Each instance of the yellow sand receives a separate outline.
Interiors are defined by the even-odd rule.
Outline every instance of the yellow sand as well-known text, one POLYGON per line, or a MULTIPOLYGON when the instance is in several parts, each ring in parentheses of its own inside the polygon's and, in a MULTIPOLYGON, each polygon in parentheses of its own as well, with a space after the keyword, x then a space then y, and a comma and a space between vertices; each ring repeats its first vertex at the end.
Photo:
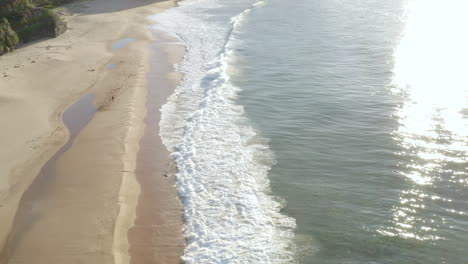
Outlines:
MULTIPOLYGON (((150 23, 145 17, 173 7, 176 1, 165 2, 125 0, 94 0, 75 2, 65 7, 62 11, 70 29, 58 38, 37 42, 0 57, 0 176, 0 247, 3 251, 0 257, 0 263, 33 263, 37 264, 72 263, 130 263, 127 233, 134 223, 140 190, 135 171, 140 140, 144 131, 145 104, 148 85, 146 75, 149 70, 150 43, 157 40, 145 26, 150 23), (35 201, 34 207, 26 210, 37 210, 37 218, 31 220, 27 230, 15 230, 14 225, 21 198, 31 185, 44 164, 53 156, 68 139, 68 132, 62 122, 62 114, 67 107, 87 93, 95 93, 98 112, 77 137, 71 148, 58 158, 54 179, 48 181, 47 192, 40 194, 42 201, 35 201), (112 49, 112 43, 129 37, 135 40, 121 49, 112 49), (106 67, 110 64, 118 65, 112 71, 106 67)), ((183 244, 180 227, 173 235, 181 240, 174 243, 178 245, 167 262, 178 263, 183 244)), ((169 195, 176 195, 174 189, 169 195)))

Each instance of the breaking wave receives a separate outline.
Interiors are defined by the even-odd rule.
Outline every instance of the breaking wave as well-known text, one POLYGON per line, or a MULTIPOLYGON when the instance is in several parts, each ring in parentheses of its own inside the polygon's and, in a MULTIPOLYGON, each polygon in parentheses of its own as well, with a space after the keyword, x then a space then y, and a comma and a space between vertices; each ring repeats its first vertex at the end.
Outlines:
POLYGON ((294 258, 293 243, 295 220, 280 213, 284 203, 278 198, 270 195, 268 173, 274 163, 274 157, 268 146, 268 140, 257 135, 245 116, 243 107, 236 103, 237 93, 241 90, 229 81, 229 63, 235 55, 233 46, 236 41, 236 34, 252 11, 265 5, 265 2, 242 1, 229 9, 223 9, 223 12, 212 12, 224 8, 219 0, 183 1, 180 6, 154 17, 158 23, 154 27, 176 36, 185 44, 187 52, 183 61, 176 69, 185 76, 180 85, 162 108, 161 129, 160 133, 164 143, 171 151, 178 168, 177 177, 177 189, 184 203, 185 233, 187 244, 183 258, 186 263, 292 263, 294 258))

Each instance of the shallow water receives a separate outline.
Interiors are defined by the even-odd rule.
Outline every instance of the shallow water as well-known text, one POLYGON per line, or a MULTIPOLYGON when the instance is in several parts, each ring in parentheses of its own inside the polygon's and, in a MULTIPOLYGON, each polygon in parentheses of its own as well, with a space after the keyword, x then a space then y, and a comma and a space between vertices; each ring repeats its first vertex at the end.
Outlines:
POLYGON ((116 68, 117 66, 118 65, 114 63, 112 64, 108 64, 106 67, 107 69, 111 71, 112 70, 116 68))
POLYGON ((129 44, 135 41, 135 39, 131 38, 125 38, 117 41, 112 44, 112 49, 122 49, 126 47, 129 44))
POLYGON ((464 263, 468 258, 468 196, 467 81, 461 66, 468 58, 463 30, 468 21, 459 10, 465 10, 463 1, 424 1, 420 0, 376 1, 321 0, 292 2, 275 0, 261 2, 247 1, 200 0, 183 2, 180 7, 157 17, 160 28, 176 35, 187 45, 188 55, 178 69, 187 77, 163 110, 162 135, 166 145, 173 148, 181 173, 178 179, 178 188, 185 203, 188 244, 186 262, 239 263, 251 261, 248 256, 258 256, 262 263, 294 262, 303 263, 464 263), (264 234, 283 234, 270 236, 268 241, 276 247, 274 251, 249 237, 264 234))
POLYGON ((96 113, 95 98, 94 94, 89 93, 83 96, 65 110, 63 114, 63 122, 69 133, 69 138, 65 145, 60 148, 44 165, 37 176, 25 192, 20 200, 13 224, 13 227, 8 239, 7 243, 0 255, 0 260, 3 263, 16 263, 22 258, 21 253, 17 254, 16 250, 28 233, 34 226, 37 219, 41 217, 45 213, 41 209, 48 194, 54 187, 52 183, 56 180, 57 174, 57 162, 64 153, 69 150, 82 129, 89 123, 96 113))

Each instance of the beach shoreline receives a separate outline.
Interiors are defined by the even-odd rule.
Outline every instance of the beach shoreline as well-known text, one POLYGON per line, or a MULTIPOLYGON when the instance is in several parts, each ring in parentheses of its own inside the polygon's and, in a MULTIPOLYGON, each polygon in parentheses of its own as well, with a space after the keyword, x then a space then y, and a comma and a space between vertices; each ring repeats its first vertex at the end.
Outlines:
POLYGON ((181 61, 185 52, 185 45, 158 31, 158 41, 152 45, 151 68, 147 75, 149 83, 148 95, 146 101, 147 109, 144 132, 141 138, 136 167, 137 180, 141 188, 136 210, 135 224, 130 228, 129 233, 131 264, 157 263, 179 263, 185 247, 183 232, 183 209, 177 193, 176 184, 176 166, 163 142, 159 134, 161 115, 160 110, 181 80, 181 76, 174 71, 173 65, 181 61), (160 63, 165 60, 170 63, 160 63))
MULTIPOLYGON (((159 95, 170 94, 175 84, 169 80, 170 85, 157 85, 146 77, 151 71, 151 44, 159 38, 145 26, 152 23, 145 18, 175 6, 177 1, 153 2, 122 0, 109 1, 93 0, 67 5, 63 10, 70 29, 60 37, 30 44, 0 58, 0 99, 1 123, 9 125, 4 129, 0 142, 5 147, 0 154, 1 175, 0 184, 0 247, 2 251, 0 263, 62 263, 73 260, 88 263, 135 263, 129 251, 130 247, 139 244, 138 236, 128 239, 128 230, 132 228, 137 217, 137 207, 142 206, 140 194, 143 175, 138 176, 137 168, 141 162, 140 142, 145 134, 146 101, 149 89, 164 89, 159 95), (95 97, 96 114, 76 137, 70 148, 57 158, 53 175, 37 187, 36 178, 44 164, 66 143, 69 133, 62 123, 62 113, 79 98, 90 93, 95 97), (25 212, 27 216, 35 215, 27 230, 19 230, 19 211, 25 212), (27 191, 35 193, 34 200, 23 198, 23 194, 27 191)), ((162 249, 177 260, 183 252, 182 221, 182 212, 180 206, 169 214, 161 213, 159 221, 171 221, 166 218, 179 219, 173 230, 180 233, 166 239, 174 241, 175 249, 162 249)), ((173 177, 169 177, 167 183, 153 191, 177 201, 173 177), (172 186, 172 191, 164 190, 164 186, 172 186)), ((168 151, 160 143, 158 152, 166 164, 169 159, 168 151)), ((164 175, 166 168, 159 166, 157 176, 164 175)), ((171 68, 172 62, 167 61, 166 69, 171 68)), ((158 81, 168 77, 160 75, 158 81)), ((159 111, 149 115, 158 116, 159 111)))

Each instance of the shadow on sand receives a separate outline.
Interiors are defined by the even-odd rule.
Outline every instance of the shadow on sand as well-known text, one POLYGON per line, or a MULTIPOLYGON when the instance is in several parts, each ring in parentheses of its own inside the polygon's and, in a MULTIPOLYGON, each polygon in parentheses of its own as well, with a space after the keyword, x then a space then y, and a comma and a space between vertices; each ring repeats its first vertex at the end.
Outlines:
MULTIPOLYGON (((100 0, 78 0, 73 2, 62 7, 67 11, 73 14, 84 14, 88 15, 93 14, 109 13, 118 12, 130 9, 141 7, 159 2, 163 2, 165 0, 108 0, 104 1, 100 0), (90 10, 89 5, 92 1, 93 8, 90 10), (109 2, 112 2, 112 6, 110 8, 109 2)), ((173 6, 177 6, 177 0, 173 6)))

